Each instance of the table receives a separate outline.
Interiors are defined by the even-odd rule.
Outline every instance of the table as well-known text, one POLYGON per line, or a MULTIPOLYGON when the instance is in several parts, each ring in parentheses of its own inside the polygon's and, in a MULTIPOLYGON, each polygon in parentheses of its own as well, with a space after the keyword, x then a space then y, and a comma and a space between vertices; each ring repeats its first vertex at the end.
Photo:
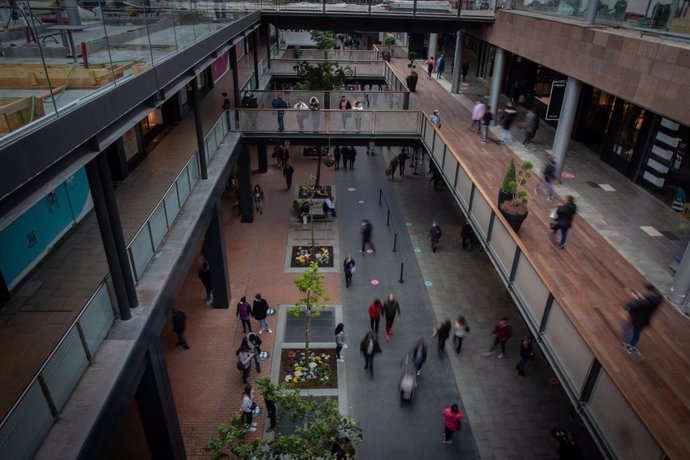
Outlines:
POLYGON ((66 32, 68 37, 68 43, 69 47, 74 63, 76 64, 78 63, 77 56, 77 52, 74 45, 73 36, 73 31, 83 31, 88 27, 84 25, 55 25, 44 28, 46 30, 50 30, 55 31, 66 32))

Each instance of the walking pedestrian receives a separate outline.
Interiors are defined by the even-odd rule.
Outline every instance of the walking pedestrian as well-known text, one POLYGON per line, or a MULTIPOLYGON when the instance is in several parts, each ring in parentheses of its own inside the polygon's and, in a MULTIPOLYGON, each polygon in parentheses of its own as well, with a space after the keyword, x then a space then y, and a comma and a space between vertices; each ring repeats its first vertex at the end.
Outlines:
POLYGON ((334 158, 335 170, 338 170, 340 165, 341 157, 341 148, 337 145, 334 150, 334 158))
POLYGON ((338 107, 342 112, 342 117, 343 129, 347 130, 347 120, 351 115, 349 111, 353 108, 349 100, 347 100, 346 96, 342 94, 338 107))
POLYGON ((246 300, 246 296, 242 296, 240 301, 237 305, 236 312, 236 317, 239 317, 241 321, 244 334, 252 330, 250 319, 252 315, 251 307, 246 300))
POLYGON ((510 129, 517 115, 517 111, 516 111, 511 103, 508 103, 503 111, 501 118, 501 123, 502 131, 501 138, 504 143, 512 139, 510 129))
POLYGON ((250 385, 246 384, 244 388, 241 406, 241 409, 244 416, 244 420, 247 428, 250 432, 255 432, 257 423, 252 421, 254 409, 256 408, 256 404, 254 400, 253 391, 250 385))
POLYGON ((386 175, 390 177, 392 181, 394 181, 394 177, 399 165, 399 161, 398 156, 394 156, 389 163, 388 169, 386 171, 386 175))
POLYGON ((435 64, 434 56, 430 56, 426 61, 425 63, 427 66, 428 79, 431 79, 432 77, 433 72, 435 64))
POLYGON ((243 383, 247 384, 251 369, 251 362, 253 355, 249 351, 249 349, 244 342, 236 352, 238 356, 238 361, 237 366, 240 371, 241 369, 242 375, 243 383))
POLYGON ((466 80, 466 78, 469 72, 469 68, 470 64, 469 60, 464 60, 462 63, 461 71, 462 77, 462 81, 465 82, 466 80))
POLYGON ((412 352, 412 358, 415 366, 416 372, 418 376, 421 374, 421 370, 427 358, 427 352, 425 343, 424 338, 420 338, 414 348, 412 352))
MULTIPOLYGON (((546 164, 542 173, 543 179, 546 189, 547 195, 547 199, 549 202, 553 200, 554 188, 553 183, 558 179, 555 165, 555 161, 551 155, 547 154, 546 160, 546 164)), ((535 194, 539 194, 541 182, 539 182, 534 190, 535 194)))
POLYGON ((490 124, 493 119, 493 115, 491 111, 491 106, 486 106, 484 114, 482 117, 482 128, 481 137, 483 143, 487 143, 489 136, 489 128, 490 124))
POLYGON ((345 360, 341 356, 341 351, 345 348, 347 348, 346 340, 344 330, 344 323, 339 323, 336 327, 334 332, 335 336, 336 348, 336 357, 338 362, 343 363, 345 360))
POLYGON ((456 354, 460 354, 462 348, 463 342, 464 337, 471 331, 464 316, 460 314, 454 324, 453 338, 456 354))
POLYGON ((400 154, 397 157, 399 168, 399 173, 401 177, 404 176, 405 169, 406 165, 406 162, 409 157, 407 153, 407 148, 403 147, 400 154))
POLYGON ((376 354, 381 354, 382 352, 381 348, 378 342, 376 333, 372 331, 367 332, 360 345, 360 353, 364 356, 365 362, 364 370, 369 370, 370 376, 373 380, 374 372, 374 358, 376 354))
POLYGON ((182 346, 185 350, 190 348, 186 340, 185 334, 186 326, 186 315, 183 311, 172 308, 172 314, 173 332, 177 335, 178 339, 176 346, 182 346))
POLYGON ((438 80, 443 79, 443 73, 445 69, 445 60, 443 55, 440 55, 436 62, 437 78, 438 80))
POLYGON ((370 329, 378 335, 380 319, 384 309, 382 302, 377 298, 373 300, 368 309, 370 320, 370 329))
POLYGON ((439 225, 436 221, 433 221, 432 226, 429 232, 428 238, 431 243, 431 248, 433 253, 435 253, 437 249, 438 244, 442 235, 442 231, 439 225))
POLYGON ((451 320, 447 319, 441 323, 433 328, 432 338, 437 336, 438 342, 438 349, 439 359, 443 360, 445 352, 445 345, 450 335, 451 329, 451 320))
POLYGON ((524 371, 527 361, 534 359, 535 354, 533 349, 531 337, 524 337, 521 342, 520 347, 520 359, 516 365, 516 368, 518 372, 518 375, 522 376, 526 375, 524 371))
POLYGON ((260 185, 256 184, 253 191, 253 195, 256 209, 257 212, 259 212, 261 216, 263 213, 263 208, 264 192, 260 185))
POLYGON ((561 230, 561 237, 559 245, 560 249, 564 249, 569 229, 572 227, 572 221, 577 209, 574 201, 574 197, 570 195, 565 197, 565 202, 560 205, 556 210, 556 221, 552 225, 552 234, 554 237, 559 229, 561 230))
POLYGON ((355 262, 350 253, 348 255, 343 263, 345 277, 346 283, 346 287, 349 288, 352 282, 352 274, 355 270, 355 262))
POLYGON ((350 146, 349 151, 349 158, 350 170, 353 170, 356 157, 357 153, 356 149, 354 146, 350 146))
POLYGON ((539 127, 539 118, 533 108, 529 108, 526 115, 525 124, 525 136, 523 141, 523 145, 528 145, 526 144, 531 143, 539 127))
POLYGON ((434 109, 432 113, 431 120, 434 125, 439 129, 441 129, 441 123, 440 112, 438 109, 434 109))
POLYGON ((223 111, 227 111, 230 110, 231 106, 231 102, 228 96, 228 93, 224 92, 222 94, 223 100, 222 109, 223 111))
POLYGON ((292 183, 292 178, 294 173, 294 169, 291 164, 288 163, 283 169, 283 174, 286 182, 287 190, 291 189, 292 183))
POLYGON ((345 146, 341 149, 342 160, 343 162, 343 168, 344 170, 348 170, 348 166, 350 161, 351 156, 351 152, 349 147, 345 146))
POLYGON ((287 108, 287 103, 283 100, 282 95, 278 94, 272 101, 272 108, 277 110, 277 115, 278 131, 284 131, 284 120, 285 110, 283 110, 287 108))
POLYGON ((367 244, 370 247, 372 252, 375 252, 375 248, 372 241, 372 236, 373 226, 368 219, 363 219, 361 223, 360 229, 361 239, 361 248, 360 252, 364 253, 367 244))
POLYGON ((500 344, 501 351, 498 356, 499 359, 503 357, 505 353, 505 345, 507 341, 512 335, 512 328, 509 322, 507 317, 503 317, 495 326, 491 334, 494 338, 493 344, 485 356, 489 356, 495 352, 496 346, 500 344))
POLYGON ((357 99, 353 105, 352 110, 356 112, 352 113, 354 114, 355 129, 358 134, 361 130, 361 127, 362 115, 360 112, 364 110, 364 107, 362 101, 358 100, 357 99))
POLYGON ((393 326, 396 314, 401 316, 401 313, 399 303, 395 297, 393 293, 389 293, 388 297, 384 303, 385 325, 386 330, 385 333, 385 338, 388 342, 393 332, 393 326))
POLYGON ((472 113, 472 123, 469 129, 474 130, 476 126, 477 134, 481 133, 482 121, 487 108, 482 101, 476 101, 472 113))
POLYGON ((205 296, 207 305, 211 305, 213 301, 212 282, 210 270, 207 262, 205 260, 198 272, 198 277, 201 281, 205 289, 205 296))
POLYGON ((254 317, 259 323, 259 329, 258 333, 261 335, 264 329, 269 333, 272 333, 272 331, 267 320, 267 316, 269 307, 267 301, 263 299, 260 293, 257 293, 254 299, 252 306, 252 312, 254 317))
POLYGON ((242 344, 247 348, 254 358, 257 373, 261 373, 261 362, 260 358, 261 352, 260 346, 262 342, 261 338, 255 333, 250 331, 245 336, 243 339, 242 344))
POLYGON ((452 437, 455 432, 460 430, 462 417, 464 417, 457 404, 454 404, 443 411, 444 421, 444 431, 443 444, 452 444, 452 437))
POLYGON ((278 151, 278 155, 279 165, 281 169, 285 169, 287 167, 290 157, 289 151, 286 145, 281 145, 278 151))
POLYGON ((662 297, 658 290, 650 283, 645 284, 646 291, 644 294, 632 291, 633 300, 627 303, 623 308, 629 313, 630 319, 625 336, 630 335, 630 339, 626 344, 624 341, 624 347, 628 353, 638 352, 636 346, 639 341, 642 330, 649 326, 651 318, 661 303, 662 297))

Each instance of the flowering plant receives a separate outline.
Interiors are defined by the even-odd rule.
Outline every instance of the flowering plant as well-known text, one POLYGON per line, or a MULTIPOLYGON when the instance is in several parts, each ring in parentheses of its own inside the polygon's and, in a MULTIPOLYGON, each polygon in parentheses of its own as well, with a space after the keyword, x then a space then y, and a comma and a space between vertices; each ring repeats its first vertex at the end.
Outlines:
POLYGON ((332 374, 329 362, 330 355, 323 353, 317 354, 310 351, 308 357, 304 351, 298 351, 292 350, 288 352, 287 366, 285 367, 286 375, 284 381, 290 383, 295 383, 307 382, 319 384, 325 384, 330 381, 332 374))
POLYGON ((295 262, 301 266, 308 266, 315 261, 320 266, 329 265, 331 255, 329 249, 326 247, 317 247, 314 256, 312 256, 311 247, 299 246, 296 251, 295 262))

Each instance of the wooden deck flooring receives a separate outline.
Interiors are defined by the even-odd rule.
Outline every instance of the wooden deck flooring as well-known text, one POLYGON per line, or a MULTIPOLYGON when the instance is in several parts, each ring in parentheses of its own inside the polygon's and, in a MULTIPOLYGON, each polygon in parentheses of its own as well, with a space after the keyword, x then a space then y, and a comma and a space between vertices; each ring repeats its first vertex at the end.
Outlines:
MULTIPOLYGON (((623 349, 621 343, 621 329, 628 316, 622 305, 629 300, 631 290, 641 290, 646 279, 592 227, 581 218, 575 217, 565 250, 561 250, 549 239, 548 216, 553 204, 546 201, 544 194, 535 197, 531 192, 538 180, 533 176, 530 185, 529 215, 520 230, 521 247, 607 373, 665 452, 672 459, 690 458, 690 349, 687 345, 690 320, 665 301, 659 309, 650 327, 643 332, 639 348, 645 360, 635 362, 623 349)), ((410 110, 424 110, 428 114, 439 108, 443 122, 441 132, 458 157, 490 198, 496 195, 508 162, 512 158, 519 160, 507 147, 494 143, 482 144, 478 136, 468 129, 472 119, 468 110, 434 80, 428 80, 421 71, 416 93, 411 93, 410 110)), ((397 59, 391 63, 399 77, 404 78, 408 72, 405 60, 397 59)))

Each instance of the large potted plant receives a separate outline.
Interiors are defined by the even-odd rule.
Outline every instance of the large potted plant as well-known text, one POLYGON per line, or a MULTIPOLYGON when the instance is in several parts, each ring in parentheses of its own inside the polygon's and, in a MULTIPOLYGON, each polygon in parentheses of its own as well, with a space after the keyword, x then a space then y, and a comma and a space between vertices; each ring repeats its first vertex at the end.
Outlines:
POLYGON ((394 36, 389 35, 385 37, 384 42, 385 48, 383 52, 382 56, 385 61, 390 62, 392 53, 392 47, 396 44, 396 40, 394 36))
POLYGON ((531 170, 533 166, 532 162, 524 161, 521 165, 516 167, 511 159, 515 175, 515 179, 507 184, 510 193, 512 193, 512 199, 503 202, 499 205, 499 209, 513 230, 517 233, 528 214, 527 203, 528 201, 525 187, 531 174, 531 170))
POLYGON ((410 92, 415 92, 418 79, 418 75, 416 71, 416 67, 415 63, 416 53, 411 50, 408 54, 408 59, 409 61, 407 66, 410 70, 410 74, 406 78, 407 86, 410 92))
POLYGON ((498 195, 498 200, 497 204, 500 208, 503 202, 507 201, 512 200, 514 196, 513 189, 515 182, 516 176, 515 162, 511 159, 503 179, 498 195))

